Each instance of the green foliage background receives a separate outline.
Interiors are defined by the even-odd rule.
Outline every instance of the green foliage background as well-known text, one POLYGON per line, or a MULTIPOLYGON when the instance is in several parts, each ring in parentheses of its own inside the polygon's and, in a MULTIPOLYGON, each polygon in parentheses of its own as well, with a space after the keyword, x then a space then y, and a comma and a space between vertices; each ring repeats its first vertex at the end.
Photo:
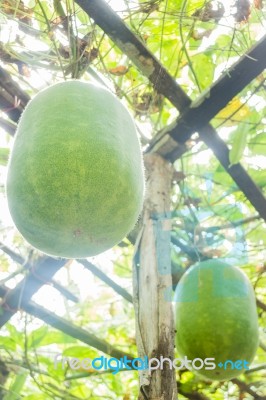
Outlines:
MULTIPOLYGON (((147 80, 130 61, 72 0, 1 0, 0 5, 0 63, 31 97, 46 86, 64 79, 79 78, 96 81, 108 87, 126 104, 136 121, 144 151, 152 137, 177 117, 178 112, 168 101, 155 91, 147 80)), ((184 270, 198 260, 208 257, 221 257, 244 269, 254 286, 257 299, 266 305, 265 225, 233 181, 209 150, 195 134, 189 142, 190 150, 174 163, 176 173, 172 193, 173 226, 171 254, 174 280, 178 280, 184 270)), ((109 1, 131 29, 147 46, 175 78, 193 100, 246 52, 265 32, 266 18, 265 1, 251 1, 249 14, 246 1, 224 1, 225 11, 219 3, 194 0, 134 0, 109 1)), ((100 398, 130 400, 138 397, 138 378, 136 372, 127 371, 114 375, 109 372, 73 371, 54 367, 53 357, 57 352, 70 357, 98 357, 101 353, 21 312, 0 331, 0 360, 8 371, 0 368, 0 386, 4 400, 88 399, 100 398)), ((57 280, 79 297, 79 304, 65 300, 52 289, 45 286, 35 300, 45 305, 45 298, 52 298, 46 304, 50 309, 127 353, 137 355, 134 333, 134 307, 74 261, 56 275, 57 280), (80 284, 86 280, 88 289, 80 284)), ((240 161, 259 187, 265 192, 266 179, 265 160, 266 136, 265 130, 266 78, 265 72, 244 89, 211 123, 230 147, 230 160, 232 164, 240 161)), ((244 387, 234 382, 204 382, 189 371, 181 371, 177 376, 180 393, 179 398, 200 399, 253 399, 256 392, 258 396, 266 396, 266 309, 258 307, 260 322, 260 344, 252 370, 240 377, 244 387)), ((8 156, 13 139, 1 128, 0 170, 1 188, 1 241, 18 253, 26 260, 35 261, 41 255, 27 245, 6 216, 6 202, 4 188, 8 156)), ((92 261, 119 284, 131 292, 131 267, 134 247, 126 240, 103 257, 96 258, 92 261)), ((27 273, 5 253, 0 251, 0 284, 6 283, 11 289, 27 273)), ((7 114, 2 110, 0 119, 7 121, 7 114)))

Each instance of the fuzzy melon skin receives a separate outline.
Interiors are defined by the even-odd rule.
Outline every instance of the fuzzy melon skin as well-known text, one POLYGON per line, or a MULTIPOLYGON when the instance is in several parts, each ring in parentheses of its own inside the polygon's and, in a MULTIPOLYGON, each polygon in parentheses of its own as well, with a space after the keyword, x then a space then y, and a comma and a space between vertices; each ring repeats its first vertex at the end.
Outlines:
POLYGON ((211 358, 215 358, 216 369, 210 370, 202 369, 193 371, 203 377, 213 380, 228 380, 240 375, 245 369, 234 369, 228 364, 226 369, 218 367, 218 363, 228 360, 235 362, 239 360, 252 362, 258 346, 258 321, 255 298, 252 286, 248 278, 240 269, 218 260, 209 260, 197 264, 190 268, 182 277, 175 290, 176 345, 179 354, 183 357, 187 356, 189 360, 211 358))
POLYGON ((112 247, 124 238, 134 226, 141 211, 143 203, 144 185, 143 163, 140 146, 133 120, 129 113, 119 100, 107 90, 93 84, 76 81, 69 81, 56 84, 38 93, 28 104, 19 122, 16 136, 9 163, 6 191, 10 212, 17 229, 31 245, 49 255, 70 258, 82 258, 98 254, 112 247))

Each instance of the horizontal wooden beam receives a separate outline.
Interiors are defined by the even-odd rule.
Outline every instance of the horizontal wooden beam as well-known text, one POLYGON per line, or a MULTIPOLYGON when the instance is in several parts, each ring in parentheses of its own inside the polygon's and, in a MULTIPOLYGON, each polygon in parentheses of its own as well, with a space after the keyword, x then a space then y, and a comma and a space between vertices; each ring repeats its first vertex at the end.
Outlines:
MULTIPOLYGON (((181 145, 185 143, 190 138, 193 133, 198 132, 201 138, 201 131, 204 131, 204 128, 215 116, 221 110, 256 77, 263 72, 266 67, 266 35, 255 45, 234 64, 209 88, 204 92, 184 110, 178 119, 173 124, 156 135, 151 141, 147 151, 151 151, 154 147, 158 148, 158 143, 163 140, 164 136, 168 135, 181 145)), ((167 158, 171 158, 171 151, 163 155, 167 158)))
POLYGON ((142 40, 132 32, 122 20, 104 0, 74 0, 95 22, 111 39, 123 53, 127 55, 141 72, 145 76, 150 80, 156 90, 170 100, 173 105, 179 110, 183 110, 191 103, 190 99, 174 78, 170 75, 166 69, 147 48, 142 40))
POLYGON ((36 264, 29 269, 28 273, 22 280, 14 289, 10 289, 4 298, 1 304, 2 311, 0 315, 0 328, 14 315, 21 306, 23 301, 24 306, 31 298, 44 284, 49 283, 52 278, 55 274, 61 267, 65 265, 66 261, 65 259, 55 259, 48 257, 44 257, 36 262, 36 264))

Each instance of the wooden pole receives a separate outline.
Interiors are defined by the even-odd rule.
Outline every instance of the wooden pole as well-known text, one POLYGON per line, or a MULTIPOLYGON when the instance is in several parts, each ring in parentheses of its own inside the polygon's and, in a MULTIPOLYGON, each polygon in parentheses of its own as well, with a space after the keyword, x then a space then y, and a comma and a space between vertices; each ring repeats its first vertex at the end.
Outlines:
MULTIPOLYGON (((134 260, 133 291, 133 299, 136 316, 136 335, 139 357, 156 358, 160 360, 160 356, 174 360, 174 330, 172 306, 170 293, 172 286, 170 255, 170 196, 173 168, 170 164, 157 154, 150 154, 145 157, 146 179, 146 197, 144 205, 142 229, 137 240, 134 260)), ((175 370, 169 368, 169 362, 166 361, 162 369, 146 370, 140 371, 140 391, 139 400, 172 400, 177 398, 175 370)), ((157 365, 154 359, 153 367, 157 365)))

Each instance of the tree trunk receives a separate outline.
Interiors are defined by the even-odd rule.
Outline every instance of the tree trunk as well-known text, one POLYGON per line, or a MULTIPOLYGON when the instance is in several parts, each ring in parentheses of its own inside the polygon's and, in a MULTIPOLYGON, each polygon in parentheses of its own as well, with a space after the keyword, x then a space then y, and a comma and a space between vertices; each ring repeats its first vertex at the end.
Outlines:
MULTIPOLYGON (((170 254, 170 194, 173 171, 173 167, 158 155, 150 154, 145 157, 146 177, 146 197, 144 205, 142 229, 137 240, 134 261, 133 290, 136 319, 136 335, 139 357, 157 358, 159 361, 161 356, 173 360, 174 356, 174 335, 173 316, 171 299, 172 285, 170 254)), ((140 372, 140 389, 139 400, 172 400, 177 398, 175 370, 169 368, 169 362, 165 361, 162 369, 144 370, 140 372)), ((154 366, 158 365, 154 359, 154 366)))

